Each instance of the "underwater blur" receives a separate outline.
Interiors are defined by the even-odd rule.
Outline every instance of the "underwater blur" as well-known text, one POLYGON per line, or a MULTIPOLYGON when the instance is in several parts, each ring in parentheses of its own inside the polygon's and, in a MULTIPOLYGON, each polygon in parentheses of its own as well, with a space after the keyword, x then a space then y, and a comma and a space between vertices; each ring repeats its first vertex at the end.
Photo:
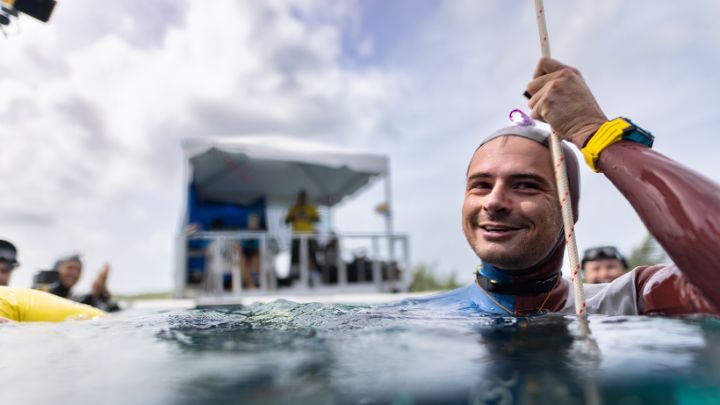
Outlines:
POLYGON ((306 304, 278 301, 271 304, 161 312, 130 311, 112 318, 86 322, 8 324, 0 326, 2 404, 50 403, 95 404, 233 404, 298 404, 464 404, 565 403, 682 404, 720 402, 720 319, 705 317, 675 318, 589 316, 590 337, 584 336, 581 323, 574 316, 546 315, 522 319, 441 313, 411 302, 375 306, 306 304))

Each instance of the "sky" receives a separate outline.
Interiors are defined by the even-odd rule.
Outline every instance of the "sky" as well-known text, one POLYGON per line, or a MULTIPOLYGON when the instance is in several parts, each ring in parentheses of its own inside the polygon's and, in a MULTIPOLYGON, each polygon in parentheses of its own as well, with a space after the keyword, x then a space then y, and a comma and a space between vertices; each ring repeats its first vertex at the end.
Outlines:
MULTIPOLYGON (((235 136, 280 133, 388 156, 391 162, 395 229, 410 235, 413 264, 427 263, 440 275, 457 274, 459 282, 469 281, 477 261, 459 228, 465 171, 474 148, 485 135, 506 124, 509 110, 527 107, 522 94, 540 55, 533 2, 526 0, 425 0, 367 1, 310 0, 226 1, 134 0, 118 1, 60 0, 49 23, 43 24, 23 15, 0 42, 0 236, 17 244, 22 265, 13 276, 13 285, 30 286, 33 272, 50 267, 57 256, 74 251, 83 252, 87 268, 78 290, 85 290, 104 261, 112 264, 110 290, 121 293, 171 290, 173 281, 174 243, 180 222, 183 194, 181 140, 188 137, 235 136)), ((713 0, 679 2, 637 1, 545 0, 552 56, 579 69, 608 117, 627 116, 656 136, 654 149, 719 182, 716 152, 720 147, 720 111, 716 93, 720 86, 720 3, 713 0)), ((583 168, 579 224, 576 228, 579 248, 612 243, 628 254, 647 232, 629 205, 604 176, 583 168)), ((383 199, 381 182, 341 204, 333 214, 333 224, 340 231, 383 231, 383 220, 372 209, 383 199)))

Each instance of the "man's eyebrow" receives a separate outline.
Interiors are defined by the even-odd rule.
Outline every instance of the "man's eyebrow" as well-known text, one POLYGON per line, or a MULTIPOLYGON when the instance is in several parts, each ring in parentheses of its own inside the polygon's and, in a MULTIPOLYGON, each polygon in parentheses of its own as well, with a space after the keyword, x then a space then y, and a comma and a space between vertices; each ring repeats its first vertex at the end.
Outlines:
POLYGON ((489 173, 485 172, 476 172, 467 176, 467 181, 468 181, 480 178, 491 178, 494 176, 489 173))
MULTIPOLYGON (((536 173, 530 172, 521 172, 517 173, 514 173, 507 177, 514 181, 521 180, 532 180, 541 184, 546 185, 551 184, 547 179, 540 175, 536 173)), ((496 177, 492 174, 487 172, 476 172, 469 175, 466 180, 468 182, 478 179, 484 179, 496 177)))
POLYGON ((538 174, 529 172, 527 173, 515 173, 510 176, 509 177, 514 180, 533 180, 539 183, 549 184, 549 181, 544 177, 538 174))

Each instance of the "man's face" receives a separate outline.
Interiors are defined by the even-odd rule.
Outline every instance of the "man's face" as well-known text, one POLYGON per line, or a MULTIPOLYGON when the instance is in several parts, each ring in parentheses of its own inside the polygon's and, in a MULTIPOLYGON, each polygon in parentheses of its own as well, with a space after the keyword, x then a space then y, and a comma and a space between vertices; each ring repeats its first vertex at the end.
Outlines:
POLYGON ((466 190, 462 213, 463 232, 475 253, 485 262, 507 270, 528 268, 542 260, 555 245, 561 232, 562 223, 549 150, 534 141, 515 136, 507 136, 493 139, 475 152, 470 164, 466 181, 466 190))
POLYGON ((79 262, 70 260, 64 263, 58 267, 59 282, 66 288, 72 288, 78 281, 80 277, 82 269, 82 264, 79 262))
POLYGON ((12 265, 4 261, 0 261, 0 286, 5 286, 9 285, 10 280, 12 272, 14 268, 12 265))
POLYGON ((590 261, 587 261, 583 267, 586 283, 605 283, 610 282, 624 274, 625 268, 619 259, 609 259, 602 259, 590 261))

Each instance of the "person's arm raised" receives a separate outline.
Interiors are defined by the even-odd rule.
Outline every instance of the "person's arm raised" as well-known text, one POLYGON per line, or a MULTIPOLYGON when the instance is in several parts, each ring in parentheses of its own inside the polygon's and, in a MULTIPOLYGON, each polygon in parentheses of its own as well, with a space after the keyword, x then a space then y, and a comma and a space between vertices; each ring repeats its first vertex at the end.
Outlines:
POLYGON ((110 271, 110 267, 108 263, 105 263, 102 268, 100 272, 97 276, 92 285, 91 291, 91 295, 99 299, 108 298, 109 294, 107 287, 107 281, 110 271))
POLYGON ((675 263, 695 286, 716 306, 720 306, 720 223, 720 186, 702 175, 642 145, 632 142, 622 141, 608 147, 601 155, 598 164, 601 170, 629 201, 651 233, 655 237, 675 263))
POLYGON ((532 96, 527 104, 532 110, 532 117, 549 124, 560 139, 569 141, 582 149, 587 141, 607 119, 578 70, 551 58, 542 58, 539 63, 534 74, 534 78, 528 85, 527 90, 532 96))
MULTIPOLYGON (((720 201, 720 186, 702 175, 638 143, 620 140, 601 151, 597 166, 629 201, 646 226, 689 280, 695 286, 716 306, 720 306, 720 201)), ((532 80, 527 87, 532 96, 529 102, 534 117, 550 124, 561 139, 569 140, 581 150, 587 141, 607 119, 577 70, 552 59, 542 58, 532 80)))

